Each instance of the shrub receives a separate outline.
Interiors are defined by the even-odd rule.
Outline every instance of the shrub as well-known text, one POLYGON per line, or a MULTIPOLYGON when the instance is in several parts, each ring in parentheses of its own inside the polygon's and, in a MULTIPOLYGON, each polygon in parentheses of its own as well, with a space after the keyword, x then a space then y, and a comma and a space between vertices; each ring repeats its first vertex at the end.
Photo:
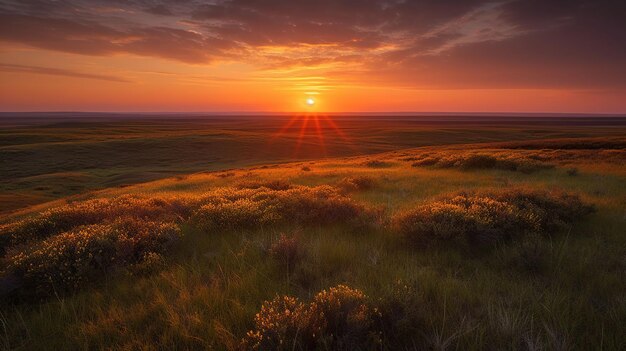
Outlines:
POLYGON ((244 349, 263 350, 285 350, 292 349, 293 345, 297 345, 302 349, 314 349, 316 335, 314 329, 317 323, 310 320, 311 315, 307 307, 296 298, 288 296, 277 296, 274 300, 265 302, 254 318, 255 330, 249 331, 243 341, 244 349))
POLYGON ((315 296, 310 306, 310 312, 314 317, 323 317, 320 326, 320 340, 326 345, 334 349, 357 349, 380 344, 380 332, 375 330, 375 321, 380 317, 377 309, 370 306, 365 295, 361 291, 342 285, 322 291, 315 296))
POLYGON ((421 297, 417 288, 417 282, 413 281, 409 282, 398 280, 383 294, 379 301, 379 306, 381 317, 380 325, 386 342, 393 345, 411 344, 415 344, 415 339, 419 337, 427 328, 426 318, 427 314, 424 301, 421 297))
POLYGON ((567 175, 572 176, 576 176, 580 173, 579 172, 577 168, 569 168, 568 170, 567 168, 567 172, 566 170, 567 175))
POLYGON ((243 189, 258 189, 264 187, 273 190, 287 190, 292 188, 292 185, 284 181, 278 180, 272 181, 251 181, 243 182, 237 185, 238 188, 243 189))
POLYGON ((188 217, 195 201, 192 197, 144 198, 133 196, 123 196, 118 198, 110 199, 105 198, 71 203, 44 211, 36 216, 10 223, 0 228, 0 252, 4 252, 10 247, 36 240, 43 239, 70 230, 75 227, 84 225, 95 224, 121 217, 132 217, 150 220, 175 221, 188 217))
POLYGON ((250 229, 277 222, 280 218, 280 214, 275 211, 269 206, 263 206, 258 202, 245 199, 239 199, 234 201, 214 204, 212 203, 202 206, 196 214, 196 218, 201 227, 206 228, 221 228, 232 229, 243 228, 250 229))
POLYGON ((549 234, 580 217, 590 213, 593 209, 581 201, 577 196, 563 193, 540 191, 532 191, 519 189, 500 192, 462 193, 423 204, 396 215, 392 220, 395 230, 411 241, 421 243, 430 242, 434 240, 452 241, 462 239, 472 244, 491 245, 501 241, 508 241, 522 237, 530 233, 549 234))
POLYGON ((369 190, 375 186, 375 181, 371 177, 363 176, 355 176, 353 177, 345 177, 338 183, 338 187, 343 190, 347 192, 369 190))
POLYGON ((449 152, 435 155, 418 160, 412 164, 413 167, 432 166, 439 168, 456 168, 464 170, 491 169, 498 169, 523 172, 524 173, 529 173, 543 169, 553 168, 553 165, 533 159, 517 156, 512 154, 506 155, 501 154, 491 155, 471 153, 453 153, 449 152))
POLYGON ((464 158, 459 159, 459 167, 462 169, 488 169, 495 168, 499 161, 495 157, 488 155, 478 154, 474 154, 468 156, 464 158))
POLYGON ((224 173, 219 173, 215 174, 215 176, 221 178, 234 177, 236 174, 233 172, 222 172, 224 173))
POLYGON ((302 259, 305 254, 305 250, 298 236, 293 236, 289 237, 284 234, 281 234, 278 240, 270 246, 269 252, 274 258, 285 264, 289 272, 291 272, 297 263, 302 259))
POLYGON ((367 167, 374 168, 384 168, 391 167, 391 163, 383 161, 377 160, 370 160, 366 162, 363 164, 367 167))
POLYGON ((122 267, 138 264, 146 265, 159 259, 180 237, 180 232, 177 226, 171 223, 164 223, 133 219, 123 219, 111 223, 86 225, 52 237, 22 250, 8 253, 7 266, 1 275, 17 281, 17 286, 23 295, 33 294, 37 296, 45 296, 55 293, 61 293, 78 289, 88 283, 96 280, 106 273, 122 267))
POLYGON ((427 157, 420 160, 418 160, 412 164, 413 167, 428 166, 432 166, 438 163, 440 159, 441 158, 435 157, 427 157))
POLYGON ((310 304, 303 304, 297 299, 289 296, 277 297, 273 300, 265 302, 255 317, 255 329, 248 332, 242 343, 243 348, 257 350, 286 350, 297 349, 304 350, 327 349, 376 349, 380 343, 380 334, 376 329, 376 320, 380 317, 377 309, 370 306, 366 296, 362 292, 342 285, 319 292, 310 304))
POLYGON ((357 224, 362 223, 363 217, 369 216, 369 211, 349 198, 340 194, 336 188, 328 186, 311 187, 295 186, 290 189, 284 190, 273 190, 263 187, 256 189, 224 189, 214 192, 204 200, 207 204, 199 208, 194 215, 194 220, 200 228, 207 230, 218 228, 234 228, 251 229, 261 226, 285 223, 305 224, 328 223, 336 223, 340 222, 357 224))

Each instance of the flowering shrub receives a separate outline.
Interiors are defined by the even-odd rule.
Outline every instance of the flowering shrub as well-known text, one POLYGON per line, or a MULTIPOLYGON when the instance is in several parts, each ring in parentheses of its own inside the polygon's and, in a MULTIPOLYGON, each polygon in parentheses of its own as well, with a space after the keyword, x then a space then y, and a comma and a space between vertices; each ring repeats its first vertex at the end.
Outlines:
MULTIPOLYGON (((165 251, 178 235, 178 230, 173 223, 182 222, 192 217, 194 223, 205 229, 213 228, 254 229, 262 226, 284 223, 308 224, 341 222, 346 223, 363 224, 369 211, 340 193, 337 188, 328 186, 310 187, 285 185, 284 183, 249 184, 244 188, 219 188, 201 195, 187 196, 158 196, 152 197, 126 196, 109 199, 105 198, 71 203, 47 210, 37 215, 0 226, 0 252, 3 256, 0 279, 0 292, 7 290, 31 291, 39 295, 49 294, 53 290, 62 291, 75 289, 107 271, 126 266, 133 272, 148 272, 163 264, 165 251)), ((280 252, 276 246, 276 255, 283 255, 291 268, 297 256, 295 252, 280 252)))
POLYGON ((423 154, 423 157, 416 160, 412 165, 413 167, 432 166, 439 168, 458 168, 463 170, 484 169, 498 169, 514 171, 518 171, 524 173, 529 173, 543 169, 553 168, 553 165, 536 159, 513 154, 507 155, 502 154, 492 155, 468 153, 442 153, 427 156, 423 154))
POLYGON ((506 241, 524 236, 530 233, 549 234, 565 224, 570 223, 580 216, 584 216, 592 211, 592 207, 583 204, 577 196, 563 193, 551 193, 543 191, 510 190, 502 192, 464 193, 423 204, 395 216, 392 220, 395 229, 408 239, 419 242, 435 240, 451 240, 464 239, 473 244, 492 245, 499 241, 506 241))
POLYGON ((376 321, 380 316, 376 308, 371 307, 365 295, 361 291, 342 285, 319 292, 310 304, 304 304, 297 299, 289 296, 277 297, 273 300, 265 302, 255 317, 255 329, 248 332, 242 343, 245 349, 262 350, 283 350, 300 349, 304 350, 325 349, 375 349, 380 342, 380 333, 376 329, 376 321))
POLYGON ((293 345, 297 344, 303 349, 312 349, 315 345, 316 335, 313 329, 317 323, 311 319, 311 314, 306 306, 296 298, 288 296, 277 296, 274 300, 265 302, 254 318, 255 325, 255 329, 248 332, 243 342, 246 349, 263 350, 283 350, 292 349, 293 345))
POLYGON ((374 168, 385 168, 390 167, 393 165, 391 163, 379 160, 368 160, 370 161, 366 161, 363 165, 367 167, 374 168))
POLYGON ((80 226, 70 231, 51 237, 29 247, 15 252, 9 252, 7 259, 7 267, 2 271, 2 276, 9 276, 18 282, 21 292, 27 294, 46 295, 74 290, 82 287, 87 282, 96 280, 105 273, 119 268, 137 264, 146 264, 156 260, 172 246, 180 237, 180 232, 177 226, 171 223, 164 223, 133 219, 123 219, 111 223, 80 226))
POLYGON ((198 209, 194 216, 194 221, 202 228, 206 230, 217 228, 254 228, 261 226, 282 223, 312 224, 317 223, 357 222, 369 213, 363 206, 357 204, 349 198, 340 194, 336 188, 328 186, 309 187, 295 186, 286 190, 273 190, 263 187, 255 189, 239 189, 225 188, 215 192, 205 199, 206 204, 198 209))
POLYGON ((338 187, 347 192, 369 190, 375 186, 375 181, 371 177, 363 176, 355 176, 353 177, 348 177, 344 178, 338 183, 338 187))
POLYGON ((190 197, 144 198, 129 195, 111 199, 105 198, 71 203, 44 211, 37 216, 14 222, 0 228, 0 253, 12 246, 26 243, 33 240, 42 239, 67 231, 77 226, 94 224, 124 216, 154 220, 174 221, 189 216, 191 208, 196 199, 190 197))
POLYGON ((264 187, 273 190, 286 190, 292 188, 292 185, 284 181, 278 180, 272 181, 249 181, 240 183, 236 186, 241 189, 256 189, 264 187))
POLYGON ((309 308, 312 315, 321 317, 320 328, 320 339, 324 345, 334 345, 334 348, 343 349, 359 349, 366 345, 371 345, 379 344, 381 335, 375 328, 375 322, 380 316, 377 308, 371 307, 367 302, 367 297, 360 291, 344 285, 340 285, 319 292, 314 298, 309 308))

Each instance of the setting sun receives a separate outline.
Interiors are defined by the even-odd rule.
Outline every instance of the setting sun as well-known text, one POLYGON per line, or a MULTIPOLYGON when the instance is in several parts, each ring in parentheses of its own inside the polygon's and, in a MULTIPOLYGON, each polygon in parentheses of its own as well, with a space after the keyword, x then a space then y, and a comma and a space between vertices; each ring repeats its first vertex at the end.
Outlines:
POLYGON ((306 100, 306 104, 309 106, 314 106, 315 104, 315 100, 312 98, 307 98, 306 100))

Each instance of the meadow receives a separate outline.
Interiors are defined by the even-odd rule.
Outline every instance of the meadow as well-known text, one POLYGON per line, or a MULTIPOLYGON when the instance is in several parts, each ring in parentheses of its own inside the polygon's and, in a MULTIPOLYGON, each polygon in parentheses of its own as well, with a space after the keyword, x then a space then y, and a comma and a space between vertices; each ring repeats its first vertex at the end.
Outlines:
POLYGON ((534 118, 509 116, 317 116, 311 119, 305 115, 245 116, 210 116, 199 114, 130 114, 64 113, 1 113, 0 118, 0 213, 8 213, 30 206, 95 190, 128 185, 185 174, 283 162, 369 154, 419 146, 555 138, 600 137, 622 136, 625 119, 612 117, 569 117, 561 115, 534 118))
POLYGON ((36 192, 35 187, 58 183, 50 193, 6 207, 0 223, 0 348, 8 350, 52 349, 197 350, 617 350, 625 349, 626 292, 626 141, 623 119, 599 119, 492 120, 369 119, 369 123, 350 118, 334 120, 338 128, 321 128, 323 147, 318 129, 289 123, 288 116, 267 122, 241 117, 240 124, 221 121, 120 120, 105 122, 13 125, 4 131, 2 154, 12 158, 13 166, 4 165, 3 196, 10 198, 36 192), (77 190, 68 188, 77 181, 65 173, 92 174, 77 190))

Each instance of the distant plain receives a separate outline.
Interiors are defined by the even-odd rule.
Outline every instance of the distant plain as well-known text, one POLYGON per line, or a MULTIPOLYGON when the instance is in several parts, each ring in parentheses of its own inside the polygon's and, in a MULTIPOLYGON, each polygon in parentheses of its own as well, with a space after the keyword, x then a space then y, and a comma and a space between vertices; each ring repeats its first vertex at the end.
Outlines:
POLYGON ((124 186, 188 173, 220 170, 262 164, 369 154, 421 146, 540 139, 623 136, 626 117, 604 116, 598 117, 558 115, 541 116, 489 115, 395 115, 382 116, 372 115, 321 115, 313 117, 305 115, 249 116, 230 115, 220 116, 192 114, 2 113, 0 119, 0 214, 64 197, 115 186, 124 186))

